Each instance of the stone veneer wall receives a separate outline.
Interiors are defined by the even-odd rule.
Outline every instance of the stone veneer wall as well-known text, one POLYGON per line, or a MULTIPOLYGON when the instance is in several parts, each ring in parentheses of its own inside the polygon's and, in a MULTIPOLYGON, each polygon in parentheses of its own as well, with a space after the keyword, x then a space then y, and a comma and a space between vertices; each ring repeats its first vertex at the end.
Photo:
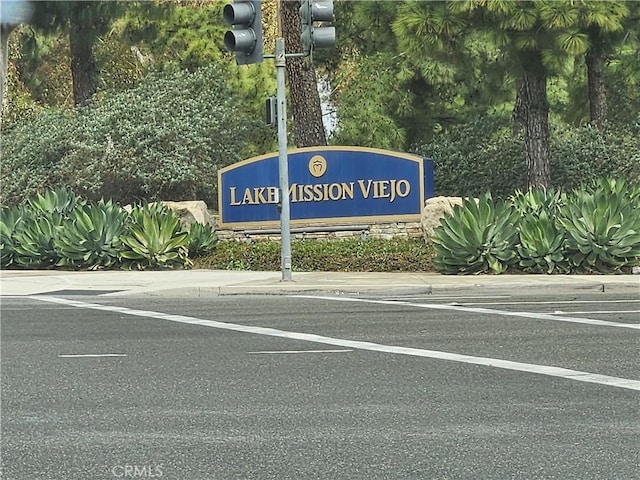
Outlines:
MULTIPOLYGON (((327 225, 323 226, 315 224, 307 225, 296 225, 291 228, 291 240, 306 239, 331 240, 355 238, 359 239, 370 238, 391 239, 396 237, 411 238, 423 238, 423 231, 420 221, 410 222, 373 223, 350 224, 341 226, 327 225)), ((216 228, 216 233, 219 240, 254 241, 280 240, 280 233, 279 228, 262 228, 235 230, 225 230, 216 228)), ((217 216, 215 220, 217 226, 217 216)))

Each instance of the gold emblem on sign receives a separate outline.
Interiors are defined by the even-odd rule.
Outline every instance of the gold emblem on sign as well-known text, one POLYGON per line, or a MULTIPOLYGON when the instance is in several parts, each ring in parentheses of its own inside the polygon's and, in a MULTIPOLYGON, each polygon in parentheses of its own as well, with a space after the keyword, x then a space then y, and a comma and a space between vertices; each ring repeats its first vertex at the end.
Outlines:
POLYGON ((317 178, 321 177, 326 173, 327 167, 327 163, 325 158, 319 155, 315 155, 310 159, 309 164, 309 171, 311 175, 317 178))

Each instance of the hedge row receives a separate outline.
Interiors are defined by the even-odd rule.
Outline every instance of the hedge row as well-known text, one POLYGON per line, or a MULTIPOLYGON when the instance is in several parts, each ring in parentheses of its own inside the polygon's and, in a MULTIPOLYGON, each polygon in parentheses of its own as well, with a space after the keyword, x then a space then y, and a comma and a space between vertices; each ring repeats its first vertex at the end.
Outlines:
MULTIPOLYGON (((495 198, 506 198, 517 189, 527 189, 527 171, 523 136, 512 132, 508 119, 492 118, 480 118, 475 122, 453 127, 435 138, 431 143, 416 149, 416 153, 434 159, 436 195, 477 197, 486 192, 491 192, 495 198)), ((636 123, 628 128, 602 132, 589 125, 577 128, 558 128, 552 132, 550 168, 552 187, 568 192, 597 178, 608 177, 623 179, 630 183, 640 183, 640 114, 636 123)))
MULTIPOLYGON (((292 245, 292 267, 294 271, 339 271, 348 272, 365 271, 369 272, 420 271, 433 271, 433 248, 421 239, 396 238, 391 240, 375 239, 360 240, 354 239, 347 239, 331 241, 305 240, 293 240, 292 245)), ((218 243, 213 251, 195 262, 195 267, 214 269, 279 271, 281 267, 280 260, 280 243, 276 241, 264 241, 249 243, 227 241, 218 243)))

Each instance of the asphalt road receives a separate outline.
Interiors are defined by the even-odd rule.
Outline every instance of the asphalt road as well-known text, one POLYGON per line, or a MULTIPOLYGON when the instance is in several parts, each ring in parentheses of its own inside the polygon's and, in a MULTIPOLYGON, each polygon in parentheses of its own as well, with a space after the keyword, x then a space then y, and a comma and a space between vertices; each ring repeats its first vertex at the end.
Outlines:
POLYGON ((637 295, 596 293, 515 298, 505 291, 486 296, 378 298, 233 296, 203 299, 90 296, 70 296, 51 304, 52 297, 2 298, 2 318, 2 479, 78 480, 132 478, 203 479, 636 479, 640 478, 640 328, 640 300, 637 295))

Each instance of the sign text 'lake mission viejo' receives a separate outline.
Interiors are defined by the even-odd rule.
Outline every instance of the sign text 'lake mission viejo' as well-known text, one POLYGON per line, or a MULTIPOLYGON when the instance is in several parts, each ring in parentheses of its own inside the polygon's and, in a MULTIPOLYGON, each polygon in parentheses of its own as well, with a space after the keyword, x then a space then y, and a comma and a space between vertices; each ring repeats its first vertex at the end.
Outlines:
MULTIPOLYGON (((361 147, 314 147, 289 151, 288 156, 290 213, 292 223, 344 224, 356 221, 415 221, 419 216, 425 199, 433 196, 433 164, 432 160, 409 154, 361 147)), ((279 220, 278 204, 279 196, 278 153, 274 153, 242 161, 220 170, 218 175, 220 226, 224 228, 239 228, 264 225, 275 225, 279 220)))

